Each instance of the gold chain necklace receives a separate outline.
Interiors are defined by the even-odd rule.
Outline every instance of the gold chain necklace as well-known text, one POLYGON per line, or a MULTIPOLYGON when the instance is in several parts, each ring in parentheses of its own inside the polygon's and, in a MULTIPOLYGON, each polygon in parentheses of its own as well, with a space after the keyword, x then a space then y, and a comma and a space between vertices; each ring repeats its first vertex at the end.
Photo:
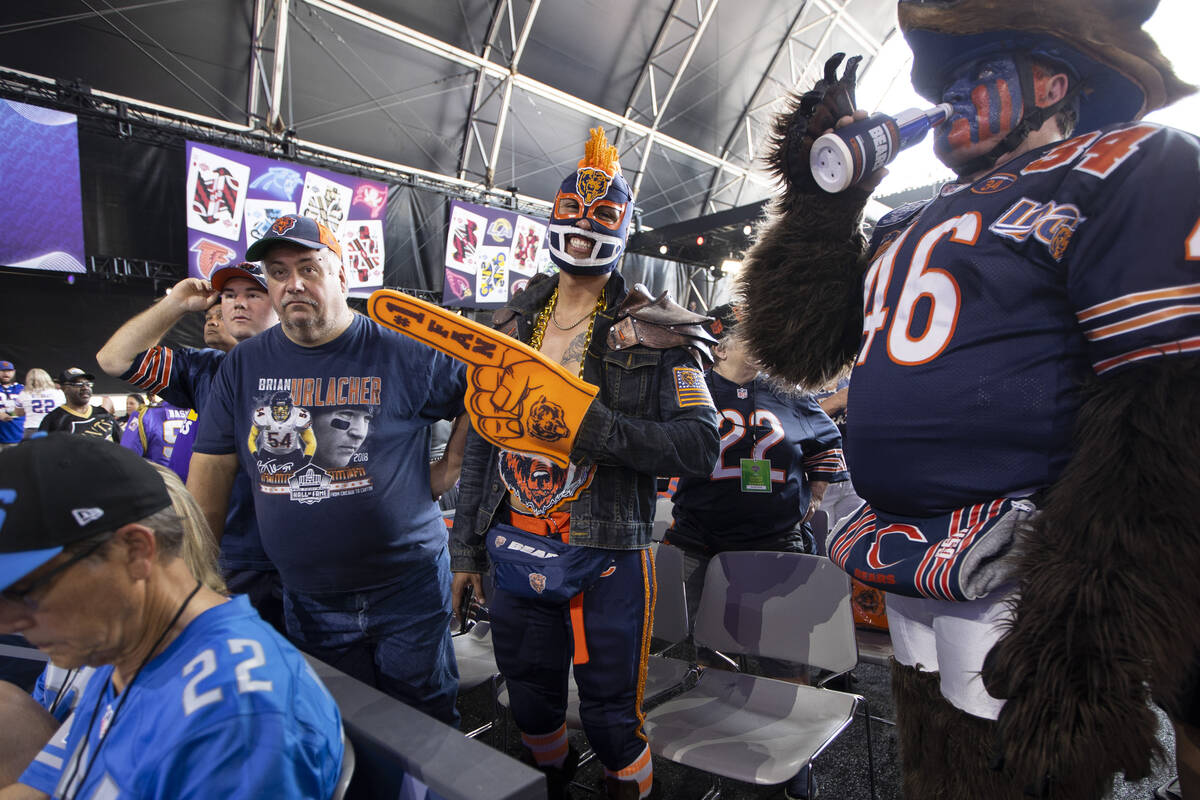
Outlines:
MULTIPOLYGON (((547 325, 551 319, 557 302, 559 290, 556 286, 546 305, 538 314, 529 344, 534 349, 540 351, 547 325)), ((589 315, 590 319, 583 347, 584 357, 580 360, 579 376, 582 380, 587 351, 592 338, 596 316, 604 309, 604 294, 602 290, 597 299, 596 305, 589 315)), ((563 328, 555 322, 555 326, 562 330, 569 330, 581 323, 582 319, 569 328, 563 328)))

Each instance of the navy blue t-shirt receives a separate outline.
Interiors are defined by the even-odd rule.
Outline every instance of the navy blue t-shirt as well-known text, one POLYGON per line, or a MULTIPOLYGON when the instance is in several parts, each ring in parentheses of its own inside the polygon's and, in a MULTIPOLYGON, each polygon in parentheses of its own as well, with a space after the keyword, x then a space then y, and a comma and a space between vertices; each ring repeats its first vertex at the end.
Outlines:
POLYGON ((278 326, 242 343, 226 357, 215 379, 211 398, 201 413, 195 453, 237 454, 243 470, 254 476, 255 503, 263 545, 289 589, 307 593, 356 591, 390 583, 404 563, 432 558, 446 547, 447 533, 438 507, 431 497, 428 459, 431 422, 455 417, 463 411, 464 366, 446 356, 357 315, 349 328, 333 341, 310 349, 291 342, 278 326))
MULTIPOLYGON (((226 353, 216 349, 172 348, 159 345, 139 354, 121 378, 137 388, 162 397, 170 404, 185 409, 204 410, 214 377, 226 353)), ((249 476, 240 470, 235 478, 220 549, 220 563, 223 570, 253 569, 262 571, 274 569, 261 544, 249 476)), ((178 433, 184 439, 180 443, 190 458, 191 444, 195 436, 195 425, 186 422, 178 433)), ((177 472, 186 481, 186 470, 177 472)))

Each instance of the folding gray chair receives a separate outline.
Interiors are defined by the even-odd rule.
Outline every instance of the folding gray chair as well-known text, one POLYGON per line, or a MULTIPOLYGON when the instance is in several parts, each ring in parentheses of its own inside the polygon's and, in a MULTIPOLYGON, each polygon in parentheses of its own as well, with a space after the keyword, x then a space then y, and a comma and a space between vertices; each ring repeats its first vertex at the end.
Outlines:
MULTIPOLYGON (((645 729, 654 754, 713 774, 760 785, 782 784, 822 752, 852 721, 862 696, 823 688, 828 681, 855 668, 857 657, 848 576, 824 557, 756 551, 722 553, 710 561, 694 632, 696 644, 722 653, 758 656, 807 665, 831 672, 818 686, 799 685, 774 679, 712 669, 705 670, 694 687, 648 711, 645 729)), ((875 795, 868 713, 868 765, 871 793, 875 795)), ((709 797, 719 796, 718 784, 709 797)))
POLYGON ((673 500, 668 497, 659 497, 656 501, 654 519, 652 525, 652 541, 657 542, 663 541, 666 530, 671 524, 673 520, 673 500))
POLYGON ((343 800, 347 792, 353 776, 356 764, 355 752, 352 744, 343 727, 342 736, 344 751, 339 778, 332 796, 331 800, 343 800))
POLYGON ((486 621, 477 621, 467 632, 451 636, 459 673, 459 693, 466 692, 486 683, 490 684, 493 707, 493 719, 465 734, 469 738, 475 738, 492 729, 502 713, 499 700, 503 679, 496 664, 490 630, 490 623, 486 621))
POLYGON ((814 553, 821 556, 827 556, 827 540, 830 523, 828 512, 822 509, 815 512, 812 518, 809 522, 814 538, 814 553))

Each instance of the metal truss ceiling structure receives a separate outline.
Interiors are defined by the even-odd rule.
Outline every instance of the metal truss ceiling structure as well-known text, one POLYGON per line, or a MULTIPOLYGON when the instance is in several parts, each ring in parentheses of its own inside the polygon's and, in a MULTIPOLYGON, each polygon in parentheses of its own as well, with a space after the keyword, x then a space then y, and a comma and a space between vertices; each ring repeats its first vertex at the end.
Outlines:
POLYGON ((894 0, 651 0, 599 4, 583 0, 151 0, 13 0, 0 6, 1 68, 77 84, 179 117, 345 159, 356 157, 392 172, 520 200, 525 207, 546 204, 578 158, 589 127, 602 124, 617 143, 645 225, 661 226, 761 200, 773 189, 759 162, 773 115, 789 92, 811 85, 826 57, 839 50, 864 55, 861 77, 895 29, 894 0))

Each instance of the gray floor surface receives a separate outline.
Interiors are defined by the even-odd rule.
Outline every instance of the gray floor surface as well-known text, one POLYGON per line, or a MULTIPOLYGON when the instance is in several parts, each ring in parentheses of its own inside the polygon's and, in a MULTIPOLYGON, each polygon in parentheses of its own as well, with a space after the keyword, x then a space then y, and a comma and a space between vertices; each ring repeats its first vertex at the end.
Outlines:
MULTIPOLYGON (((861 716, 814 761, 820 800, 870 800, 865 742, 867 728, 861 716)), ((895 728, 874 721, 871 726, 874 749, 877 800, 898 800, 903 797, 900 786, 898 754, 895 728)), ((654 761, 655 778, 663 799, 699 800, 713 784, 712 775, 675 764, 655 756, 654 761)), ((894 718, 888 667, 863 662, 853 672, 853 691, 866 697, 872 715, 888 719, 894 718)), ((1118 782, 1110 796, 1111 800, 1153 800, 1155 789, 1173 777, 1173 766, 1159 763, 1152 777, 1135 783, 1118 782)), ((460 699, 464 730, 470 730, 491 718, 491 704, 488 689, 485 685, 465 693, 460 699)), ((756 786, 722 779, 720 796, 729 800, 776 800, 784 797, 782 787, 756 786)), ((602 780, 602 767, 593 760, 579 769, 571 796, 577 800, 604 797, 599 785, 602 780)), ((1162 715, 1160 736, 1165 752, 1174 755, 1174 736, 1162 715)), ((508 727, 508 753, 519 756, 519 736, 511 723, 508 727)), ((572 731, 572 745, 586 749, 586 741, 580 732, 572 731)), ((500 738, 495 731, 482 735, 482 740, 499 747, 500 738)))

